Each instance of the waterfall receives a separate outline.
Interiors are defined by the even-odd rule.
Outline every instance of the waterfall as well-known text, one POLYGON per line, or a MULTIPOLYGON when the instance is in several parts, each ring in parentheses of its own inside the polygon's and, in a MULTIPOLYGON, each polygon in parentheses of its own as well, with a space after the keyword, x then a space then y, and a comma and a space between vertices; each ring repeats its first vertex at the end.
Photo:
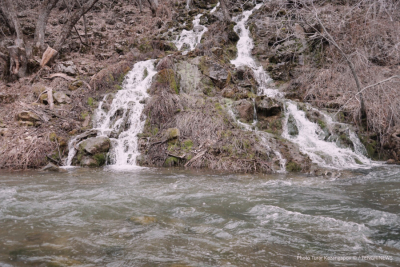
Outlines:
MULTIPOLYGON (((174 42, 179 51, 180 50, 181 50, 185 44, 187 45, 190 51, 194 50, 196 47, 201 41, 201 39, 204 33, 208 31, 207 27, 200 25, 200 18, 204 15, 202 14, 198 14, 193 21, 193 29, 189 31, 184 29, 174 42)), ((214 13, 219 6, 221 4, 218 2, 216 6, 210 11, 210 14, 214 13)), ((183 52, 186 54, 187 52, 188 51, 183 52)))
MULTIPOLYGON (((110 94, 105 95, 95 112, 94 125, 94 130, 96 130, 98 136, 108 136, 111 140, 111 147, 109 155, 110 160, 108 164, 119 166, 136 166, 136 157, 140 154, 138 148, 138 139, 137 135, 143 131, 145 122, 140 119, 144 106, 144 100, 149 96, 147 90, 151 84, 153 76, 157 73, 154 66, 154 60, 147 60, 135 64, 130 72, 127 74, 123 83, 123 88, 116 93, 114 97, 110 94)), ((68 157, 67 164, 69 167, 76 152, 74 146, 78 145, 75 137, 70 143, 70 151, 68 157)))
MULTIPOLYGON (((347 129, 349 139, 353 144, 353 149, 340 147, 335 140, 324 140, 323 131, 318 124, 309 121, 305 115, 304 111, 298 110, 296 105, 292 102, 284 98, 283 94, 276 89, 268 88, 272 80, 260 64, 255 61, 251 54, 254 44, 250 35, 250 31, 246 25, 249 18, 254 11, 260 8, 263 4, 257 4, 252 10, 246 11, 232 19, 237 23, 234 28, 240 38, 237 44, 238 57, 230 62, 237 67, 246 66, 253 70, 258 84, 257 95, 264 95, 273 98, 279 98, 284 102, 286 107, 285 114, 284 130, 282 136, 288 140, 297 144, 302 152, 307 154, 313 162, 323 167, 339 169, 348 168, 365 168, 375 164, 365 156, 366 150, 357 137, 350 129, 347 129), (298 130, 298 134, 293 136, 289 134, 288 125, 289 116, 293 118, 298 130)), ((328 125, 326 126, 331 127, 335 124, 329 116, 324 115, 324 119, 328 125)), ((281 163, 281 170, 283 169, 285 162, 281 155, 278 151, 274 151, 281 163)), ((245 126, 240 122, 244 129, 252 129, 248 126, 245 126)))
POLYGON ((203 14, 198 14, 193 21, 193 29, 189 31, 187 30, 183 30, 181 34, 178 36, 176 41, 174 42, 179 51, 180 50, 181 50, 185 44, 189 46, 189 50, 191 51, 195 49, 195 48, 200 42, 203 35, 208 29, 204 26, 200 25, 200 19, 203 14))

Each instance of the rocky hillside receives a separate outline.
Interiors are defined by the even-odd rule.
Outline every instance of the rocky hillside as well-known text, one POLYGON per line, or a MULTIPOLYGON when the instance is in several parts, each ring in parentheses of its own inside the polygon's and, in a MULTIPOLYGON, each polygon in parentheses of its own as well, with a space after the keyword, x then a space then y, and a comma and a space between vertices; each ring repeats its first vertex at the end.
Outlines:
MULTIPOLYGON (((53 64, 38 71, 39 56, 32 56, 31 76, 17 80, 8 80, 7 64, 3 64, 2 80, 0 84, 0 168, 20 169, 41 167, 49 161, 59 165, 65 164, 71 139, 87 140, 75 146, 77 153, 72 164, 87 166, 100 166, 108 162, 107 153, 113 143, 107 138, 97 138, 92 129, 98 103, 108 96, 102 110, 108 111, 115 94, 122 89, 125 76, 135 63, 147 59, 154 59, 157 72, 148 91, 150 98, 143 99, 144 109, 142 115, 144 130, 138 136, 141 155, 137 159, 138 164, 146 166, 180 166, 244 172, 276 172, 282 169, 282 158, 286 161, 285 170, 307 172, 319 169, 299 147, 281 136, 286 119, 284 102, 272 98, 256 95, 258 84, 254 71, 246 67, 235 68, 230 62, 237 56, 238 35, 234 30, 235 22, 226 22, 220 8, 211 13, 218 1, 193 1, 191 8, 186 9, 186 1, 167 2, 159 7, 155 15, 145 5, 142 12, 130 1, 100 1, 86 16, 88 26, 86 35, 81 20, 53 64), (208 28, 199 45, 192 51, 187 47, 178 52, 173 42, 183 30, 192 30, 194 17, 201 12, 200 24, 208 28), (250 125, 257 118, 257 132, 242 126, 250 125), (86 37, 90 45, 82 44, 86 37), (51 97, 55 108, 50 109, 51 97)), ((307 118, 320 125, 327 137, 336 136, 341 146, 355 148, 341 129, 328 129, 324 117, 301 103, 307 102, 326 111, 337 112, 340 120, 355 123, 371 157, 389 159, 393 162, 399 162, 400 137, 399 133, 397 95, 391 91, 398 83, 394 77, 399 73, 396 45, 392 44, 396 28, 389 26, 381 44, 388 49, 385 57, 377 54, 380 50, 374 49, 365 65, 355 64, 364 87, 387 78, 391 80, 362 91, 367 105, 367 117, 360 121, 357 89, 341 53, 337 52, 321 28, 321 23, 353 61, 359 55, 352 50, 366 43, 359 42, 357 46, 347 47, 352 40, 332 26, 333 14, 347 14, 349 6, 338 2, 322 3, 315 10, 308 10, 306 5, 297 6, 290 1, 268 1, 250 17, 249 28, 255 41, 254 55, 274 80, 272 86, 286 93, 286 98, 294 99, 307 113, 307 118), (373 78, 367 75, 372 70, 379 75, 373 78)), ((51 12, 45 41, 51 46, 63 23, 64 8, 62 4, 51 12)), ((38 13, 34 6, 28 13, 21 10, 18 14, 26 36, 31 39, 34 25, 30 19, 38 13)), ((229 4, 230 12, 233 17, 254 8, 255 3, 237 1, 229 4)), ((7 47, 12 41, 11 35, 4 26, 0 49, 7 47)), ((359 18, 368 11, 360 5, 356 13, 345 21, 353 23, 352 18, 359 18)), ((296 135, 296 125, 288 120, 289 134, 296 135)), ((382 14, 378 13, 375 18, 377 25, 381 19, 391 25, 382 14)), ((122 114, 116 113, 113 119, 119 120, 122 114)), ((340 31, 351 31, 344 24, 340 31)), ((378 37, 371 34, 371 44, 378 37)), ((397 17, 392 16, 393 23, 398 23, 397 17)))

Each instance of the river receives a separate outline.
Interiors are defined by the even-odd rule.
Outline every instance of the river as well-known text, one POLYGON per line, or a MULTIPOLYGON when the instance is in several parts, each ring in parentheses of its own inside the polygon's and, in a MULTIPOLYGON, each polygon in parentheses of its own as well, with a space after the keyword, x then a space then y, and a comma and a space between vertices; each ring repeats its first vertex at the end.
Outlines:
POLYGON ((260 175, 250 174, 230 174, 199 170, 138 168, 128 171, 118 171, 110 169, 96 169, 74 168, 65 173, 15 172, 0 172, 0 266, 224 266, 400 266, 400 166, 381 166, 369 170, 343 171, 340 178, 331 178, 289 174, 260 175))

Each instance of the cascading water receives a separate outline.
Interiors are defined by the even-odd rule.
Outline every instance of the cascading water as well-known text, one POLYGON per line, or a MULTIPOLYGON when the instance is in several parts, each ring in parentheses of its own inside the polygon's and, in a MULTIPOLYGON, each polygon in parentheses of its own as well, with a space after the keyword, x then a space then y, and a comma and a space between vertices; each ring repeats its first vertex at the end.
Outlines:
POLYGON ((185 44, 189 46, 190 51, 194 50, 198 43, 200 43, 201 39, 203 35, 208 29, 204 26, 200 25, 200 19, 203 14, 198 14, 193 21, 193 29, 189 31, 187 30, 183 30, 182 32, 175 42, 176 47, 180 50, 182 49, 185 44))
MULTIPOLYGON (((347 130, 354 147, 354 151, 347 147, 341 147, 336 144, 336 139, 329 141, 324 140, 325 133, 321 126, 308 120, 306 114, 303 110, 299 110, 296 104, 288 101, 286 103, 287 108, 286 119, 282 136, 287 139, 299 145, 301 151, 308 154, 312 161, 323 167, 346 168, 361 168, 370 166, 373 163, 364 155, 365 149, 359 141, 355 134, 349 129, 347 130), (296 134, 292 135, 289 132, 288 122, 290 116, 293 118, 291 123, 295 123, 295 126, 298 130, 296 134)), ((326 123, 326 128, 332 128, 336 124, 329 118, 331 117, 325 115, 324 120, 326 123)))
MULTIPOLYGON (((187 45, 190 51, 194 50, 198 44, 199 44, 204 33, 208 31, 207 27, 203 26, 205 25, 200 25, 200 18, 204 15, 202 14, 198 14, 193 21, 193 29, 189 31, 187 30, 183 30, 174 43, 178 49, 179 50, 181 50, 185 44, 187 45)), ((219 6, 221 4, 218 2, 216 6, 210 11, 210 14, 214 13, 219 6)))
MULTIPOLYGON (((321 133, 323 130, 315 123, 308 120, 303 111, 297 109, 297 106, 290 101, 283 98, 283 94, 276 89, 268 88, 268 86, 272 80, 265 71, 262 66, 255 61, 251 56, 251 52, 254 46, 249 30, 246 26, 247 21, 253 12, 263 5, 258 3, 252 10, 246 11, 232 19, 237 23, 234 29, 238 34, 240 38, 237 44, 238 57, 230 62, 237 67, 246 66, 253 70, 258 84, 257 95, 264 95, 269 97, 281 99, 287 107, 285 124, 283 136, 289 140, 299 145, 301 151, 309 155, 313 162, 323 167, 336 168, 364 168, 372 165, 371 161, 365 156, 365 149, 355 134, 349 130, 349 140, 353 142, 354 151, 349 148, 342 148, 336 144, 335 140, 324 140, 321 133), (287 125, 289 116, 294 117, 298 130, 298 136, 291 136, 288 132, 287 125)), ((328 126, 333 124, 332 119, 328 116, 324 115, 328 126)), ((278 151, 273 152, 281 158, 281 165, 284 165, 284 160, 278 151)))
MULTIPOLYGON (((136 166, 136 157, 140 154, 138 150, 138 139, 137 134, 143 131, 144 123, 140 118, 144 106, 142 101, 148 96, 147 91, 151 84, 153 76, 157 73, 154 66, 154 60, 149 60, 136 63, 126 77, 123 84, 123 89, 118 91, 110 104, 108 100, 113 95, 106 95, 97 108, 95 117, 94 130, 97 130, 99 136, 108 136, 111 140, 111 149, 109 154, 110 164, 120 166, 136 166)), ((68 157, 67 165, 71 165, 72 160, 76 152, 74 148, 77 139, 73 139, 70 144, 70 153, 68 157)))

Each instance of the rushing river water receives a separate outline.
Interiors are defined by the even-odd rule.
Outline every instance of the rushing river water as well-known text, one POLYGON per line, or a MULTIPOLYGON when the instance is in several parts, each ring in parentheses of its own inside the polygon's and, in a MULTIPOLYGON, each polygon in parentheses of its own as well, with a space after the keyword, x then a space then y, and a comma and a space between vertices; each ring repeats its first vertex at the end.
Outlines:
POLYGON ((385 166, 368 170, 361 170, 357 172, 343 172, 342 176, 336 179, 288 174, 262 175, 238 174, 227 174, 203 171, 188 171, 180 169, 139 169, 123 172, 117 172, 106 169, 69 169, 67 173, 13 172, 0 172, 0 266, 219 266, 400 266, 400 167, 385 166), (353 260, 336 258, 319 261, 310 257, 325 257, 358 257, 353 260), (385 258, 361 258, 365 256, 384 256, 385 258), (297 257, 309 257, 311 261, 297 257))

